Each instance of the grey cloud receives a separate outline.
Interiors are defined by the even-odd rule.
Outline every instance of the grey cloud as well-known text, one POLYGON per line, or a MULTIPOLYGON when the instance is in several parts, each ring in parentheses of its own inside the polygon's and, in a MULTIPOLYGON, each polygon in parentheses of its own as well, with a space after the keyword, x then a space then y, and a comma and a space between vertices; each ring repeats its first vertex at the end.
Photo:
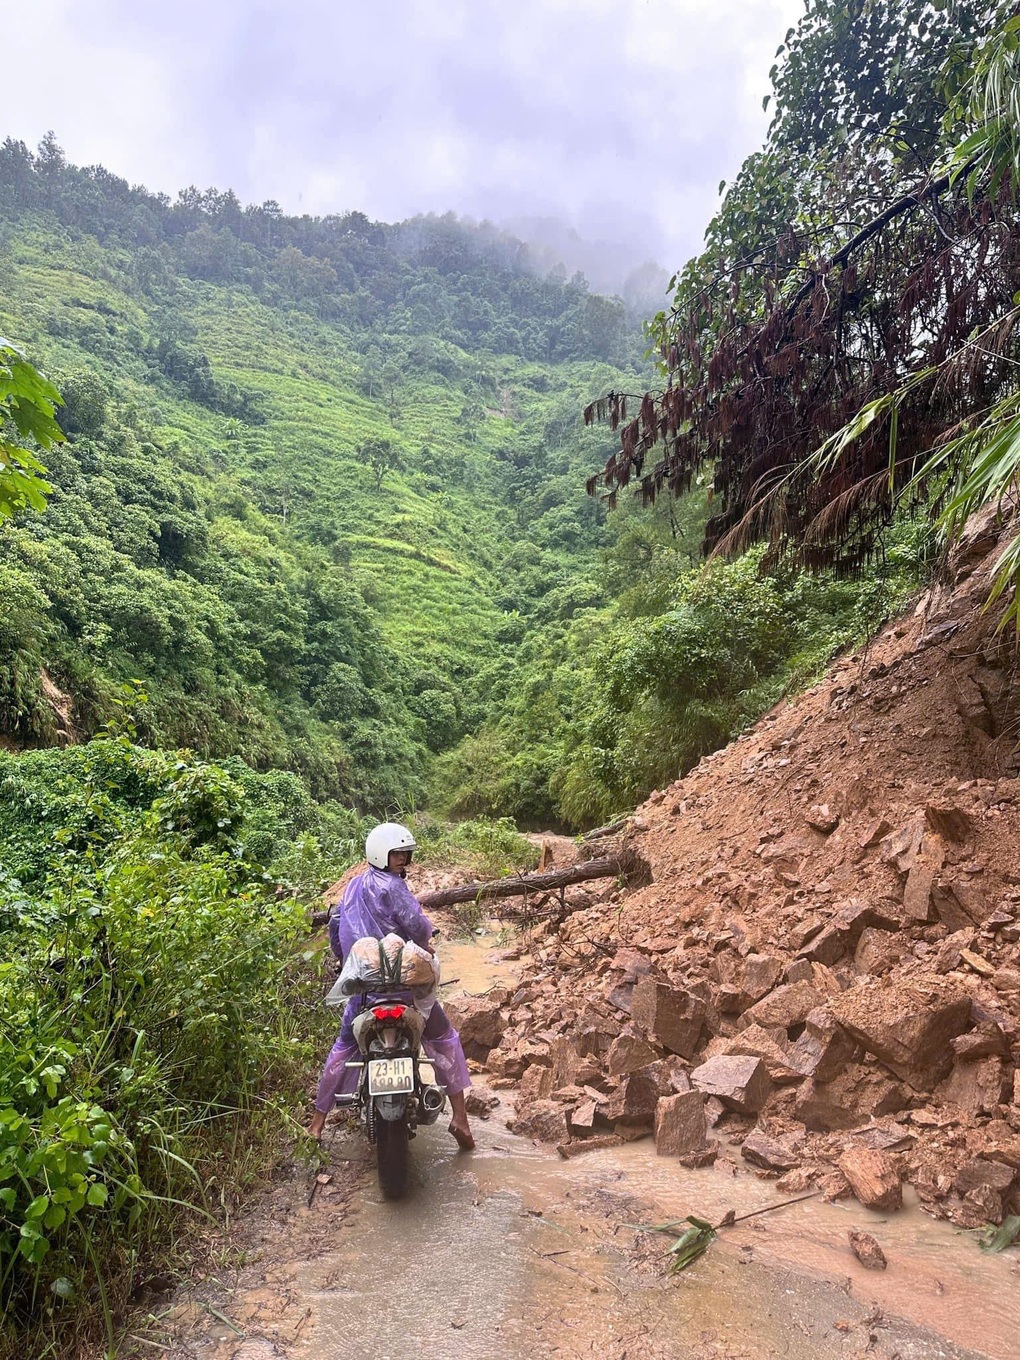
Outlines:
POLYGON ((773 52, 802 0, 558 0, 520 0, 513 10, 492 0, 389 0, 377 2, 182 0, 172 6, 145 0, 43 0, 58 64, 77 50, 89 64, 70 126, 46 114, 46 100, 25 84, 18 123, 35 123, 31 138, 52 125, 73 159, 101 159, 114 172, 167 189, 166 175, 184 173, 183 182, 231 186, 244 200, 278 199, 287 210, 324 212, 358 208, 380 219, 447 210, 498 220, 551 216, 589 236, 623 244, 628 267, 652 254, 672 267, 697 247, 721 178, 728 177, 763 135, 764 121, 748 89, 764 90, 773 52), (116 88, 98 89, 99 78, 114 83, 135 59, 147 82, 131 86, 122 118, 111 118, 116 88))

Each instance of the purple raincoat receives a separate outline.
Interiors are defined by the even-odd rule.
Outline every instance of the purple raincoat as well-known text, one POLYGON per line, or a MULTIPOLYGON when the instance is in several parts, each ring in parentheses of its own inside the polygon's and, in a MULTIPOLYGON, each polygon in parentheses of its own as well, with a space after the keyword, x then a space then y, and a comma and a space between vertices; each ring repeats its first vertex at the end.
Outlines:
MULTIPOLYGON (((329 922, 329 939, 334 954, 342 961, 356 940, 368 937, 379 939, 392 932, 423 947, 429 944, 434 928, 401 876, 371 867, 349 882, 329 922)), ((471 1083, 459 1034, 450 1024, 440 1004, 435 1003, 429 1012, 423 1036, 423 1050, 436 1066, 438 1079, 450 1095, 466 1089, 471 1083)), ((362 1001, 355 997, 347 1003, 339 1036, 328 1057, 321 1076, 315 1106, 319 1113, 330 1113, 338 1095, 355 1092, 361 1069, 347 1069, 346 1063, 360 1054, 353 1036, 353 1021, 361 1009, 362 1001)))
POLYGON ((387 933, 394 933, 423 947, 427 946, 433 933, 433 926, 404 880, 397 874, 369 867, 365 872, 348 883, 341 899, 329 922, 329 936, 332 951, 342 962, 356 940, 363 938, 382 939, 387 933))

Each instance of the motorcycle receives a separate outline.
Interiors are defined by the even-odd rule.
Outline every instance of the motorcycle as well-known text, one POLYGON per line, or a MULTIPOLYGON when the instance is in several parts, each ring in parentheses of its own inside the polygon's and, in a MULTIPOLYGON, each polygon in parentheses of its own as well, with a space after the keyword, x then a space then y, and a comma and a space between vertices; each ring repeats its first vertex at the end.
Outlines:
POLYGON ((351 1095, 338 1097, 337 1106, 357 1112, 376 1151, 379 1184, 385 1199, 399 1199, 407 1193, 410 1169, 410 1144, 418 1127, 434 1124, 445 1106, 447 1095, 437 1080, 436 1068, 422 1050, 422 1035, 425 1022, 420 1013, 404 1000, 408 994, 404 986, 372 984, 370 988, 356 993, 362 1004, 352 1029, 363 1061, 347 1063, 348 1068, 361 1068, 357 1091, 351 1095))

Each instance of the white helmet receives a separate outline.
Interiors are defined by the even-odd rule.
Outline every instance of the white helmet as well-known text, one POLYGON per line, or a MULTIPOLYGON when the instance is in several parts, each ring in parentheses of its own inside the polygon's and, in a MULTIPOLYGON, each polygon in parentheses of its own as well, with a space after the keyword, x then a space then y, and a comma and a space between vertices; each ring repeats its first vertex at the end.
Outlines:
POLYGON ((366 857, 370 865, 380 869, 387 869, 389 853, 393 850, 407 850, 413 852, 417 847, 412 833, 404 825, 388 822, 376 826, 367 836, 365 844, 366 857))

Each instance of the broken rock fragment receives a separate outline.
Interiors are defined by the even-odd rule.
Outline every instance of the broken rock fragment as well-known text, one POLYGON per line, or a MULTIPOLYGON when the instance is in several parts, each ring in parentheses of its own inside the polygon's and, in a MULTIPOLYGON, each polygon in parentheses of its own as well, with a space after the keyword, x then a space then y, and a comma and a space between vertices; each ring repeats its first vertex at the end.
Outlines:
POLYGON ((948 979, 928 978, 918 982, 900 978, 869 986, 860 986, 828 1001, 833 1016, 861 1045, 917 1091, 930 1091, 947 1074, 954 1059, 950 1041, 970 1027, 971 1004, 968 992, 948 979))
POLYGON ((805 820, 812 829, 827 835, 832 833, 838 827, 840 818, 827 804, 815 804, 810 807, 805 814, 805 820))
POLYGON ((900 1209, 903 1203, 901 1178, 895 1159, 887 1152, 858 1146, 847 1151, 839 1160, 839 1168, 846 1177, 855 1196, 864 1207, 887 1211, 900 1209))
POLYGON ((849 1230, 848 1237, 851 1248, 857 1258, 866 1268, 883 1270, 887 1268, 887 1260, 878 1242, 871 1234, 856 1230, 849 1230))
POLYGON ((654 1129, 656 1152, 660 1155, 680 1156, 703 1149, 707 1143, 707 1122, 705 1114, 705 1097, 699 1089, 660 1098, 655 1108, 654 1129))
POLYGON ((500 1103, 499 1096, 494 1092, 487 1090, 483 1087, 473 1086, 466 1093, 466 1107, 468 1114, 487 1119, 494 1109, 498 1107, 500 1103))
POLYGON ((974 832, 973 818, 967 810, 949 802, 929 802, 925 808, 925 819, 929 827, 945 840, 958 843, 966 841, 972 837, 974 832))
POLYGON ((844 935, 849 946, 854 947, 867 927, 888 931, 897 930, 902 923, 900 910, 890 902, 880 900, 874 901, 863 898, 851 898, 841 906, 831 920, 830 924, 844 935))
POLYGON ((918 818, 907 825, 886 835, 880 842, 881 858, 899 873, 905 875, 909 873, 919 851, 924 834, 924 825, 918 818))
POLYGON ((718 1055, 691 1071, 691 1083, 700 1091, 718 1098, 730 1109, 745 1114, 758 1113, 773 1090, 765 1065, 759 1058, 743 1055, 718 1055))
POLYGON ((923 923, 933 919, 934 913, 932 898, 933 887, 937 881, 944 862, 945 850, 939 838, 928 836, 924 841, 910 868, 904 890, 903 906, 907 918, 923 923))
POLYGON ((966 1060, 989 1056, 1001 1056, 1009 1053, 1009 1044, 1001 1028, 997 1024, 991 1023, 966 1034, 960 1035, 952 1041, 952 1046, 957 1058, 966 1060))

